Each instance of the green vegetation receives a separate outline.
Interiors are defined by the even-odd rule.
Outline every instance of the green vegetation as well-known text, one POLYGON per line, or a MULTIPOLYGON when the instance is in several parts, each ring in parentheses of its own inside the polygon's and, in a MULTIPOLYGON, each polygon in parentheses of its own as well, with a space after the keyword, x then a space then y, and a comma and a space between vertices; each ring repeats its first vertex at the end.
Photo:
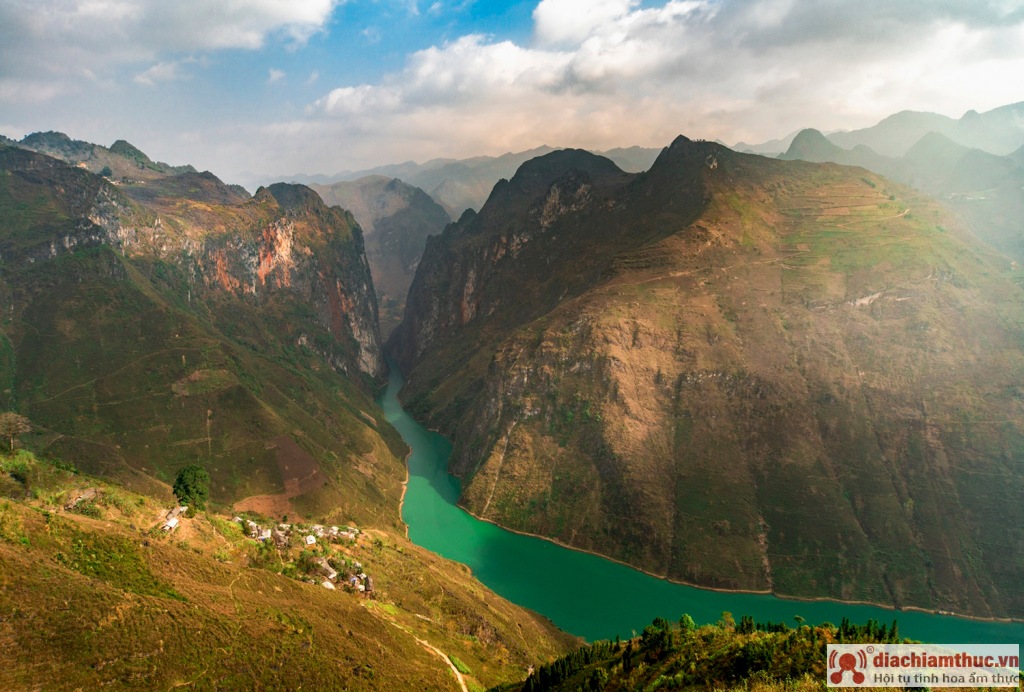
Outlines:
POLYGON ((189 464, 178 473, 173 486, 173 491, 180 504, 189 506, 191 510, 205 510, 209 494, 210 476, 204 467, 194 464, 189 464))
MULTIPOLYGON (((845 620, 837 627, 829 623, 813 626, 801 624, 791 628, 784 623, 757 623, 745 615, 737 626, 730 614, 724 613, 719 623, 698 628, 674 628, 664 618, 656 618, 639 636, 629 640, 594 642, 539 668, 520 684, 499 686, 497 690, 531 692, 542 690, 604 690, 717 689, 820 689, 825 683, 826 646, 830 643, 900 643, 896 620, 890 625, 870 621, 863 625, 855 625, 845 620)), ((692 622, 687 614, 680 620, 692 622)))
POLYGON ((404 447, 372 402, 377 381, 359 371, 364 349, 348 325, 361 318, 364 342, 373 335, 372 295, 336 294, 315 287, 321 276, 337 292, 339 285, 369 286, 369 278, 348 216, 321 206, 312 194, 277 192, 293 206, 283 207, 270 192, 253 201, 212 177, 192 173, 113 187, 88 171, 9 146, 0 151, 0 216, 5 222, 0 240, 11 259, 0 282, 0 292, 11 297, 12 311, 0 342, 0 377, 5 383, 7 405, 32 420, 34 430, 22 442, 49 458, 73 459, 82 470, 164 498, 181 468, 200 463, 209 473, 209 500, 221 508, 248 498, 266 510, 269 496, 285 494, 280 513, 329 514, 397 527, 404 447), (257 256, 267 227, 287 229, 300 264, 276 268, 261 278, 243 259, 239 247, 257 256), (123 247, 95 241, 108 233, 88 219, 132 228, 132 241, 123 247), (195 276, 195 260, 181 248, 192 243, 202 248, 205 276, 195 276), (338 284, 331 272, 360 278, 338 284))

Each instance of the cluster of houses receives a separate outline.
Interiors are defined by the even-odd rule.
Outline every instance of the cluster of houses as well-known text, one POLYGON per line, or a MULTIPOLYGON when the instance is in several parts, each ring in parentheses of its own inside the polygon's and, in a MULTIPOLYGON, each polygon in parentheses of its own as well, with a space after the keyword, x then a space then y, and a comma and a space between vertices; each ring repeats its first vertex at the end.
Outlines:
POLYGON ((246 535, 262 542, 273 540, 276 546, 283 549, 289 546, 293 532, 297 532, 301 535, 306 546, 314 546, 320 541, 333 542, 355 542, 360 532, 359 528, 351 527, 341 528, 337 526, 326 527, 318 524, 310 526, 307 531, 303 526, 282 523, 268 529, 252 520, 245 520, 236 516, 232 520, 242 525, 246 535))
POLYGON ((183 505, 179 506, 176 506, 167 512, 164 523, 161 528, 166 532, 171 532, 175 530, 179 524, 179 517, 188 510, 188 506, 183 505))
MULTIPOLYGON (((358 528, 352 527, 325 526, 316 524, 310 526, 281 523, 268 528, 252 520, 235 516, 233 521, 241 525, 245 534, 251 538, 264 543, 271 541, 280 550, 286 550, 291 547, 292 535, 300 536, 303 547, 312 548, 319 546, 325 548, 330 544, 355 544, 362 532, 358 528)), ((374 592, 373 578, 365 573, 361 564, 345 560, 346 572, 342 575, 325 556, 315 556, 310 567, 307 562, 306 574, 302 579, 310 583, 317 583, 331 590, 342 588, 355 592, 369 594, 374 592)), ((173 532, 179 525, 180 517, 188 511, 188 506, 182 505, 171 508, 166 514, 161 529, 166 532, 173 532)), ((73 504, 95 497, 94 489, 91 495, 87 492, 73 504)), ((334 565, 341 565, 336 560, 334 565)))
MULTIPOLYGON (((270 528, 265 527, 250 519, 244 520, 237 516, 232 520, 242 525, 247 536, 262 542, 272 541, 278 549, 283 550, 290 547, 293 534, 301 536, 303 545, 310 548, 331 543, 356 543, 361 532, 358 528, 352 527, 325 526, 317 524, 309 526, 282 523, 270 528)), ((372 578, 364 572, 361 564, 356 562, 352 565, 354 572, 343 576, 330 564, 327 558, 320 556, 312 559, 317 578, 309 578, 310 583, 319 583, 324 587, 332 590, 337 588, 336 584, 361 593, 372 593, 374 589, 372 578)))
POLYGON ((324 587, 334 591, 338 583, 354 591, 361 593, 370 593, 374 591, 373 578, 362 571, 362 565, 356 561, 353 565, 355 572, 341 577, 337 571, 330 564, 326 558, 320 556, 314 560, 317 575, 323 578, 319 583, 324 587))

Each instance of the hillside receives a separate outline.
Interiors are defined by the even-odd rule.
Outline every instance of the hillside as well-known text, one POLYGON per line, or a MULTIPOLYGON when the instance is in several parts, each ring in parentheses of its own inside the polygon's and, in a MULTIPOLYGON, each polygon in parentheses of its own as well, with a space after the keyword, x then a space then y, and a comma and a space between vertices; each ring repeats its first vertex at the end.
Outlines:
MULTIPOLYGON (((999 156, 980 149, 963 146, 944 134, 929 132, 913 142, 902 156, 895 158, 879 155, 861 143, 849 151, 837 146, 815 130, 804 130, 794 140, 788 151, 781 155, 780 159, 838 163, 862 167, 927 192, 967 220, 969 226, 978 238, 1019 261, 1024 261, 1024 235, 1017 221, 1024 210, 1024 165, 1012 156, 999 156)), ((894 138, 902 132, 898 130, 889 135, 894 138)), ((1011 133, 1007 141, 1018 141, 1011 133)))
MULTIPOLYGON (((795 627, 783 622, 758 622, 744 615, 737 624, 731 613, 725 612, 717 623, 696 628, 690 615, 682 614, 677 624, 658 617, 638 635, 627 641, 599 641, 585 646, 532 672, 523 682, 495 686, 495 692, 514 692, 597 690, 612 692, 631 690, 689 689, 739 690, 761 692, 784 690, 821 690, 826 682, 826 647, 833 643, 911 643, 900 638, 898 622, 854 624, 845 619, 837 626, 831 623, 807 626, 800 617, 795 627)), ((931 689, 964 689, 935 687, 931 689)))
POLYGON ((521 678, 529 668, 568 651, 578 641, 561 633, 537 615, 511 605, 474 581, 466 569, 414 546, 399 533, 364 528, 355 538, 306 546, 295 533, 288 546, 246 538, 239 524, 213 512, 183 515, 172 534, 160 530, 168 505, 76 472, 65 462, 45 462, 21 451, 15 456, 0 456, 0 620, 0 645, 11 655, 0 673, 2 689, 74 690, 112 685, 122 689, 166 689, 182 685, 204 689, 461 689, 453 667, 460 666, 463 689, 476 689, 521 678), (342 586, 327 590, 314 566, 324 555, 345 572, 364 571, 372 578, 372 589, 362 593, 342 586))
POLYGON ((311 186, 329 206, 336 205, 350 211, 363 232, 365 248, 380 311, 381 332, 386 337, 400 321, 404 309, 406 296, 428 236, 439 234, 451 220, 447 212, 424 192, 397 179, 378 176, 369 176, 355 181, 311 186))
POLYGON ((350 214, 325 206, 315 192, 300 186, 274 185, 247 199, 209 174, 190 173, 118 186, 80 168, 21 148, 0 147, 0 254, 5 268, 0 284, 5 306, 0 365, 3 405, 32 419, 32 448, 47 455, 73 459, 81 469, 159 497, 168 497, 168 484, 188 462, 205 465, 213 477, 212 498, 220 507, 243 501, 308 515, 339 514, 379 526, 399 526, 398 505, 405 473, 403 444, 372 401, 386 366, 381 353, 374 296, 360 232, 350 214))
POLYGON ((925 196, 860 169, 741 155, 715 144, 678 138, 646 174, 625 175, 609 161, 583 152, 559 151, 526 163, 509 182, 497 185, 486 205, 429 241, 411 290, 405 318, 387 344, 408 377, 403 397, 410 411, 454 440, 451 470, 463 479, 462 506, 489 520, 626 561, 654 573, 701 585, 1019 617, 1024 613, 1021 453, 1024 449, 1022 288, 1011 280, 1009 261, 977 250, 954 218, 925 196))

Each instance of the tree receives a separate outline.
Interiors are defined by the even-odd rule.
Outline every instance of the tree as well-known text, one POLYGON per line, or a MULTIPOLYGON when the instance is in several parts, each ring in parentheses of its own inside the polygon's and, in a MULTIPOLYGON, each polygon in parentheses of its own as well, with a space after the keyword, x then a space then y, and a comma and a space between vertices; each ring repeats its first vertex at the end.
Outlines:
POLYGON ((180 470, 173 486, 173 492, 181 504, 188 505, 191 509, 204 510, 209 496, 210 475, 202 466, 191 464, 180 470))
POLYGON ((109 165, 103 167, 103 169, 98 174, 103 177, 108 178, 112 175, 112 171, 109 165))
POLYGON ((15 444, 15 438, 23 434, 31 431, 31 425, 29 419, 14 412, 5 412, 0 414, 0 435, 9 438, 10 442, 10 448, 13 452, 15 444))

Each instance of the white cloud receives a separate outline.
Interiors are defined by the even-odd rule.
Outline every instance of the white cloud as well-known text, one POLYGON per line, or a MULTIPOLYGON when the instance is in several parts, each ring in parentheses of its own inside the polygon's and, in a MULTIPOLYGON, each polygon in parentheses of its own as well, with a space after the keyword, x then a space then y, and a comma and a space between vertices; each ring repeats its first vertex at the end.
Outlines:
POLYGON ((273 84, 282 80, 286 77, 286 73, 282 70, 274 68, 270 68, 268 71, 268 75, 267 84, 273 84))
MULTIPOLYGON (((124 65, 155 63, 136 77, 136 81, 150 84, 175 71, 175 56, 224 49, 258 49, 272 39, 301 44, 323 29, 340 0, 173 0, 4 0, 0 5, 0 72, 16 75, 37 85, 47 82, 56 93, 73 88, 80 77, 108 74, 124 65)), ((7 90, 17 99, 22 92, 7 90)))
MULTIPOLYGON (((535 9, 532 46, 471 35, 409 55, 405 67, 378 82, 334 89, 309 107, 307 121, 290 123, 283 130, 311 140, 330 130, 319 146, 338 141, 353 166, 419 157, 468 155, 549 144, 601 148, 632 144, 664 146, 678 133, 701 137, 759 141, 808 125, 828 129, 865 126, 905 107, 958 114, 971 107, 981 110, 1018 100, 1017 75, 1024 74, 1024 15, 997 4, 948 2, 864 0, 855 7, 842 0, 823 0, 813 7, 795 0, 672 0, 646 8, 635 0, 542 0, 535 9)), ((311 146, 310 157, 323 156, 311 146)))
POLYGON ((639 0, 542 0, 532 13, 535 24, 535 34, 540 44, 552 46, 576 45, 590 36, 598 29, 620 20, 627 15, 639 4, 639 0))
POLYGON ((188 75, 182 70, 183 63, 189 61, 169 61, 165 62, 158 62, 146 70, 136 75, 132 80, 137 83, 149 86, 153 86, 158 83, 187 79, 188 75))

